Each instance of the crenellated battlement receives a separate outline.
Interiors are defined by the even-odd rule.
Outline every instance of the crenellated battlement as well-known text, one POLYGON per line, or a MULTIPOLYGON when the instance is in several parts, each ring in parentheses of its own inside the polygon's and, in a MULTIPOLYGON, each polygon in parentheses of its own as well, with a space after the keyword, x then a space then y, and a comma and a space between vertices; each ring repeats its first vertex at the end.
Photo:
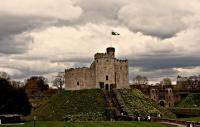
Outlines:
POLYGON ((65 69, 65 73, 68 72, 75 71, 86 70, 91 68, 85 67, 76 67, 78 68, 73 68, 65 69))
POLYGON ((107 47, 106 53, 97 53, 94 55, 95 61, 96 59, 105 58, 115 58, 115 48, 111 47, 109 47, 108 49, 107 47))
POLYGON ((122 63, 128 63, 128 60, 124 60, 116 59, 117 62, 122 63))
POLYGON ((95 60, 98 59, 107 57, 107 54, 105 53, 96 53, 94 56, 95 60))
POLYGON ((112 55, 105 53, 96 53, 94 57, 95 61, 96 59, 107 58, 114 58, 113 55, 112 55))

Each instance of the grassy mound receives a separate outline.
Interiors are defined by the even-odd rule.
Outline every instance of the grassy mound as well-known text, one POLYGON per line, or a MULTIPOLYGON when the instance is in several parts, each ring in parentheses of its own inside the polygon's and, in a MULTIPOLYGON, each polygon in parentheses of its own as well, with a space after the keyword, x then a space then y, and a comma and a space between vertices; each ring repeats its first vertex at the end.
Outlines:
POLYGON ((105 116, 106 103, 104 97, 104 96, 102 91, 98 89, 93 89, 91 90, 69 91, 64 91, 57 94, 52 97, 48 100, 46 104, 43 105, 34 111, 33 111, 31 115, 26 118, 29 120, 33 118, 33 116, 37 116, 38 120, 58 120, 75 121, 79 121, 98 120, 104 120, 105 116))
POLYGON ((200 108, 200 93, 193 93, 191 94, 190 94, 176 105, 177 107, 192 108, 198 108, 196 107, 200 108))
POLYGON ((175 118, 175 115, 163 107, 159 106, 156 102, 151 99, 150 99, 146 96, 140 91, 136 89, 124 89, 120 90, 121 95, 124 100, 124 101, 126 105, 133 114, 145 115, 149 115, 149 114, 153 116, 157 116, 157 114, 160 114, 165 117, 171 118, 175 118))

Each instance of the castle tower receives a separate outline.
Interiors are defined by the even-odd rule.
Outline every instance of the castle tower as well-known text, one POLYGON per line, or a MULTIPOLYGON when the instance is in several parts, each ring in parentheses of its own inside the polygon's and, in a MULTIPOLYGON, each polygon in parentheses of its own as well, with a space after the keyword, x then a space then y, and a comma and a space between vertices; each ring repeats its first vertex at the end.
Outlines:
POLYGON ((128 73, 128 60, 120 60, 115 58, 115 48, 111 47, 108 47, 105 53, 96 53, 94 56, 94 60, 90 67, 88 68, 82 67, 84 68, 73 68, 65 70, 65 89, 68 90, 91 89, 89 88, 99 88, 103 89, 110 90, 114 88, 126 88, 129 86, 128 73))
POLYGON ((111 47, 108 47, 106 50, 107 54, 111 57, 115 58, 115 48, 111 47))
POLYGON ((115 84, 115 65, 114 67, 115 59, 115 48, 111 47, 109 47, 106 49, 106 53, 99 53, 95 54, 95 63, 96 67, 95 65, 96 82, 96 87, 98 88, 107 89, 105 90, 110 90, 111 85, 114 84, 115 84))

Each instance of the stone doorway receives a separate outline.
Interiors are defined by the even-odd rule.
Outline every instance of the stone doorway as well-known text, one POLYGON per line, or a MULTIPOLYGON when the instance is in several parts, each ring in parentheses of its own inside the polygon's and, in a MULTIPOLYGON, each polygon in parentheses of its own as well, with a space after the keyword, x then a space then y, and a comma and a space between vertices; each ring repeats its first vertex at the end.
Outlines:
POLYGON ((99 85, 100 89, 104 89, 104 82, 100 82, 99 85))
POLYGON ((107 90, 109 90, 109 85, 107 83, 105 86, 106 91, 107 90))
POLYGON ((165 107, 165 103, 162 99, 162 101, 160 101, 160 106, 161 106, 165 107))

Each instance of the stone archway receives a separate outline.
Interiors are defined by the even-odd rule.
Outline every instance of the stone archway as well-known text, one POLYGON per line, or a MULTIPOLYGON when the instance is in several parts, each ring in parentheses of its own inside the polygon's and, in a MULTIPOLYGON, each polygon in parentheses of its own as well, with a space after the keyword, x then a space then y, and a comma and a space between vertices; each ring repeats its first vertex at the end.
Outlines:
POLYGON ((166 101, 162 100, 159 102, 160 106, 166 107, 165 106, 165 102, 166 101))

